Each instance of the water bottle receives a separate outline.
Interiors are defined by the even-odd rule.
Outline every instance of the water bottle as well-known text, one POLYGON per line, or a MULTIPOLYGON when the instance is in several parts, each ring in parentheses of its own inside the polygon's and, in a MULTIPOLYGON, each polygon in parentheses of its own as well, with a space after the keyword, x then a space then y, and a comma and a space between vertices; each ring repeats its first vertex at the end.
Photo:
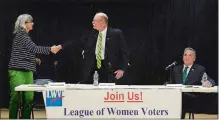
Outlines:
POLYGON ((206 82, 207 80, 208 82, 208 77, 206 73, 204 73, 202 77, 201 83, 202 81, 202 86, 205 86, 206 82))
POLYGON ((93 76, 93 84, 94 86, 98 86, 98 82, 99 76, 97 71, 96 70, 93 76))

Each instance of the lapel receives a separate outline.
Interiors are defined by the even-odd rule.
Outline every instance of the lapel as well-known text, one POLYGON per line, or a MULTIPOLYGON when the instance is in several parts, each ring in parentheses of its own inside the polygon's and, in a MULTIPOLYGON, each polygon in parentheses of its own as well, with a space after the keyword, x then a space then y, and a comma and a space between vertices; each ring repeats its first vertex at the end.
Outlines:
POLYGON ((92 48, 95 48, 93 49, 95 52, 96 46, 96 44, 98 37, 99 32, 95 30, 95 31, 92 36, 91 43, 92 48))
POLYGON ((107 47, 107 44, 111 38, 111 33, 110 35, 111 31, 111 28, 107 28, 106 38, 106 42, 105 43, 107 47))
MULTIPOLYGON (((107 31, 105 41, 106 39, 105 43, 105 47, 107 47, 107 45, 108 41, 112 38, 110 38, 111 34, 110 36, 111 31, 110 33, 111 29, 112 28, 107 28, 107 31)), ((93 43, 95 43, 95 48, 96 46, 96 45, 98 37, 99 31, 95 31, 93 34, 92 44, 93 43)))
POLYGON ((110 39, 111 39, 110 35, 111 37, 110 32, 111 34, 111 28, 108 27, 107 30, 105 41, 105 58, 107 58, 108 47, 109 43, 108 45, 110 39))
POLYGON ((193 79, 191 79, 193 74, 195 71, 195 65, 193 63, 192 67, 191 67, 186 79, 185 84, 187 84, 193 79))
POLYGON ((179 81, 176 83, 182 84, 182 80, 183 72, 183 67, 185 66, 181 65, 179 68, 179 74, 178 78, 180 79, 175 79, 179 81))

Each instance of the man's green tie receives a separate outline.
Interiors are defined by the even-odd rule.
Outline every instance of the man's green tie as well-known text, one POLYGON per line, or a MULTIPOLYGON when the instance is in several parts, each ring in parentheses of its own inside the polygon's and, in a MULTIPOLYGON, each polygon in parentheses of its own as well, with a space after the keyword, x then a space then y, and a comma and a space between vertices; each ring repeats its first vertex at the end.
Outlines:
POLYGON ((187 71, 189 67, 187 66, 186 66, 183 72, 183 76, 182 83, 184 86, 187 76, 187 71))
POLYGON ((102 44, 102 33, 100 32, 98 36, 99 40, 98 38, 97 52, 96 57, 97 55, 96 59, 97 57, 97 68, 100 69, 101 67, 101 58, 102 44))

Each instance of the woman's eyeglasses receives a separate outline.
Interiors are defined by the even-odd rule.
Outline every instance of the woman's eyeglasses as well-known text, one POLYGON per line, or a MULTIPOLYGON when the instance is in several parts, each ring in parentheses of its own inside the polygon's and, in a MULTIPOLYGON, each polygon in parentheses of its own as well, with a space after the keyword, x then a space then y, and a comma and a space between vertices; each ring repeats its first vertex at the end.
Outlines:
POLYGON ((35 24, 31 21, 26 21, 25 24, 30 23, 35 24))

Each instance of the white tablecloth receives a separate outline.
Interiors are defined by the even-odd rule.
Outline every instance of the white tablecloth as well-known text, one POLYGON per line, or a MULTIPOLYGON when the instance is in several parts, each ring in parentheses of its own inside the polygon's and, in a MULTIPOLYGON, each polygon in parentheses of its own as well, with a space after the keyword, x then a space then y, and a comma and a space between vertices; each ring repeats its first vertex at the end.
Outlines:
MULTIPOLYGON (((116 85, 113 89, 145 89, 181 89, 183 93, 184 92, 202 92, 213 93, 217 93, 218 91, 218 86, 214 86, 214 87, 207 88, 200 86, 192 86, 186 87, 188 86, 176 87, 169 87, 162 85, 116 85)), ((54 90, 61 89, 65 89, 69 90, 78 89, 111 89, 113 88, 102 88, 88 84, 66 84, 66 86, 65 88, 61 87, 47 87, 44 85, 21 85, 16 87, 15 90, 16 91, 38 91, 49 90, 56 89, 54 90)))
POLYGON ((55 86, 49 87, 46 85, 21 85, 16 87, 14 91, 36 91, 43 92, 45 107, 46 105, 46 112, 47 118, 180 118, 181 110, 181 96, 182 92, 194 92, 217 93, 217 86, 208 88, 205 88, 201 86, 187 86, 175 87, 160 85, 117 85, 113 87, 102 87, 84 84, 66 84, 66 87, 59 87, 55 86))

